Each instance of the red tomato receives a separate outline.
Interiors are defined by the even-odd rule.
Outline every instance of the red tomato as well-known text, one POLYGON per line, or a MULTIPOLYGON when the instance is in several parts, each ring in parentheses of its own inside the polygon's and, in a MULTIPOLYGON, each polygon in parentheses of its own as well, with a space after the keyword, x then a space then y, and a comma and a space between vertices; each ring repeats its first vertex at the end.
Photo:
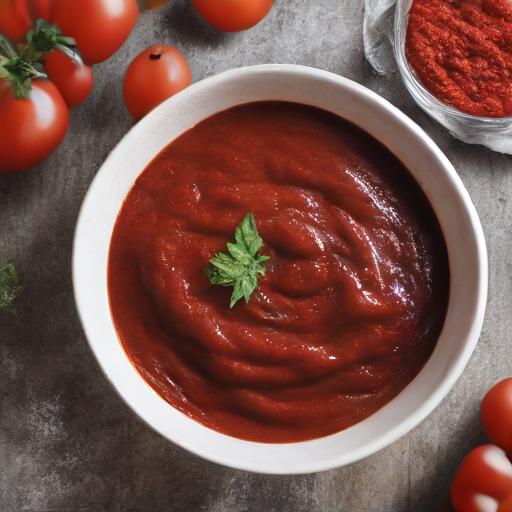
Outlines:
POLYGON ((26 0, 31 17, 34 22, 39 19, 43 19, 47 21, 51 20, 50 19, 50 12, 51 8, 52 0, 26 0))
POLYGON ((486 395, 483 400, 481 406, 481 419, 485 430, 493 443, 499 446, 511 455, 512 453, 512 378, 508 378, 495 385, 486 395))
POLYGON ((144 5, 146 9, 156 9, 164 5, 169 0, 146 0, 144 5))
POLYGON ((156 45, 148 48, 138 55, 132 62, 128 68, 124 79, 123 90, 126 107, 134 119, 138 120, 158 105, 173 95, 190 85, 192 77, 188 63, 181 53, 175 48, 165 45, 156 45))
POLYGON ((92 90, 93 84, 93 73, 91 67, 78 64, 58 50, 54 50, 45 59, 44 67, 49 79, 55 84, 69 107, 76 107, 83 103, 92 90))
POLYGON ((26 33, 30 30, 32 23, 26 0, 0 0, 0 33, 15 42, 21 42, 25 40, 26 33))
POLYGON ((484 445, 472 451, 464 460, 452 484, 451 491, 452 502, 456 512, 486 512, 490 511, 503 512, 510 512, 510 503, 512 499, 512 464, 503 450, 493 445, 484 445))
POLYGON ((63 139, 67 131, 69 116, 67 107, 57 88, 49 80, 35 80, 32 85, 32 91, 27 99, 17 99, 13 96, 10 85, 4 81, 0 83, 0 172, 16 172, 26 170, 36 165, 45 159, 56 149, 63 139))
POLYGON ((33 26, 34 22, 38 19, 50 20, 50 9, 52 0, 0 0, 0 32, 15 42, 24 42, 26 39, 26 34, 33 26))
POLYGON ((57 25, 65 35, 75 39, 85 62, 89 64, 97 63, 107 59, 120 48, 134 27, 138 16, 137 0, 52 0, 51 22, 57 25))
POLYGON ((205 21, 216 28, 225 32, 235 32, 248 29, 260 22, 269 12, 273 4, 273 0, 192 0, 193 5, 205 21))

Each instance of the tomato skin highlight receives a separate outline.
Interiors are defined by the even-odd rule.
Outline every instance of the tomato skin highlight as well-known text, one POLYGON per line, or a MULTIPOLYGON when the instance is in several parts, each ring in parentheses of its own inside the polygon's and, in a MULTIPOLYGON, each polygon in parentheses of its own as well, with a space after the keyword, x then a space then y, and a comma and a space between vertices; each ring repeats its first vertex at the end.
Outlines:
POLYGON ((93 73, 92 68, 86 65, 81 65, 75 62, 58 50, 53 50, 45 59, 44 67, 48 77, 58 89, 63 97, 68 107, 73 108, 78 106, 84 102, 92 91, 93 85, 93 73))
POLYGON ((494 445, 485 445, 471 451, 463 461, 451 487, 451 499, 456 512, 486 512, 490 510, 496 510, 500 512, 508 511, 508 507, 512 498, 512 464, 502 449, 494 445))
POLYGON ((481 406, 481 420, 485 430, 492 442, 500 447, 512 456, 512 378, 508 378, 500 382, 488 391, 483 400, 481 406))
POLYGON ((200 15, 207 23, 220 30, 226 32, 235 32, 249 29, 261 21, 269 12, 273 4, 273 0, 192 0, 192 3, 200 15))
POLYGON ((176 48, 166 45, 155 45, 146 49, 136 57, 128 67, 123 84, 123 92, 125 104, 132 117, 137 121, 161 103, 191 84, 192 78, 190 68, 185 58, 176 48))
POLYGON ((27 99, 17 99, 13 96, 10 85, 5 81, 0 81, 0 172, 19 172, 27 170, 35 166, 44 160, 57 148, 64 138, 67 131, 69 120, 68 109, 58 89, 49 80, 35 80, 32 84, 32 90, 27 99))
POLYGON ((65 35, 75 39, 83 59, 89 65, 101 62, 107 59, 119 49, 128 37, 136 23, 139 12, 136 0, 52 0, 51 22, 57 25, 65 35))

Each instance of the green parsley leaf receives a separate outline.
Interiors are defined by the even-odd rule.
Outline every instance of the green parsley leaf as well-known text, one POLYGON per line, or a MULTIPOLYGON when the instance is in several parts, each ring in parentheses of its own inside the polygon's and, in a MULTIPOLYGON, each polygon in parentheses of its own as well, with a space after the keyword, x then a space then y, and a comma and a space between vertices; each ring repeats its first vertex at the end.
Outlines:
POLYGON ((13 303, 20 293, 22 289, 20 285, 16 271, 12 264, 8 264, 0 267, 0 310, 13 310, 13 303))
POLYGON ((266 270, 263 264, 269 260, 269 256, 257 255, 263 245, 263 241, 258 233, 253 213, 248 213, 241 223, 235 230, 235 243, 227 242, 227 253, 218 253, 209 261, 210 265, 204 270, 212 285, 229 286, 233 287, 230 305, 231 309, 242 297, 247 304, 258 283, 258 276, 265 276, 266 270))

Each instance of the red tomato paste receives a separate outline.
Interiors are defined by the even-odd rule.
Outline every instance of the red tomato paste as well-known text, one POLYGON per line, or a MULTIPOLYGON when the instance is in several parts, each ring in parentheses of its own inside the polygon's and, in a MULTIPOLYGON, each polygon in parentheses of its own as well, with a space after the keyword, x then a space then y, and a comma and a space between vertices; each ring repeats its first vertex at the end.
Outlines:
POLYGON ((209 427, 232 436, 261 442, 289 442, 314 438, 337 432, 369 416, 399 393, 421 369, 433 351, 445 318, 449 288, 449 271, 445 244, 437 220, 427 200, 402 164, 381 144, 353 125, 325 111, 292 103, 265 102, 236 107, 205 120, 170 144, 139 177, 127 197, 118 218, 111 242, 108 280, 111 309, 120 340, 134 366, 154 390, 177 409, 209 427), (264 244, 260 254, 268 255, 267 270, 248 304, 241 301, 229 309, 231 289, 211 285, 203 270, 216 252, 224 251, 237 226, 249 211, 253 213, 264 244))
POLYGON ((512 116, 512 0, 414 0, 410 11, 406 42, 406 56, 414 71, 426 88, 441 101, 465 113, 486 117, 501 117, 512 116))

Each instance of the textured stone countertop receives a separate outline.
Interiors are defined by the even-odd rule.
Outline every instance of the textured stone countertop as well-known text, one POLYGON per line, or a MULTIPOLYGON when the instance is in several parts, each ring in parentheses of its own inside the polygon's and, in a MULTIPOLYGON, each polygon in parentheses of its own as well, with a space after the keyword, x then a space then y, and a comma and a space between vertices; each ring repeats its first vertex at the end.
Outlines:
POLYGON ((201 25, 186 0, 174 0, 163 9, 144 13, 128 42, 113 58, 95 68, 96 90, 86 103, 73 113, 69 134, 59 150, 43 165, 26 174, 0 177, 0 259, 15 262, 26 286, 16 316, 0 316, 0 511, 5 512, 31 511, 36 512, 168 511, 183 512, 433 512, 448 489, 449 481, 464 454, 483 438, 477 415, 478 402, 487 387, 499 377, 511 374, 512 292, 512 179, 511 158, 459 142, 415 107, 398 76, 383 78, 375 76, 365 61, 362 42, 362 0, 277 0, 271 15, 256 28, 245 33, 226 35, 201 25), (468 367, 446 399, 418 428, 380 453, 348 467, 306 476, 264 476, 227 469, 204 461, 173 446, 133 416, 106 381, 90 351, 75 312, 70 274, 73 231, 81 200, 103 160, 132 125, 121 99, 121 80, 128 61, 143 48, 158 41, 176 45, 189 59, 195 81, 233 67, 272 62, 307 64, 332 71, 352 79, 381 94, 419 123, 453 162, 477 207, 487 239, 491 267, 490 296, 482 337, 468 367))

